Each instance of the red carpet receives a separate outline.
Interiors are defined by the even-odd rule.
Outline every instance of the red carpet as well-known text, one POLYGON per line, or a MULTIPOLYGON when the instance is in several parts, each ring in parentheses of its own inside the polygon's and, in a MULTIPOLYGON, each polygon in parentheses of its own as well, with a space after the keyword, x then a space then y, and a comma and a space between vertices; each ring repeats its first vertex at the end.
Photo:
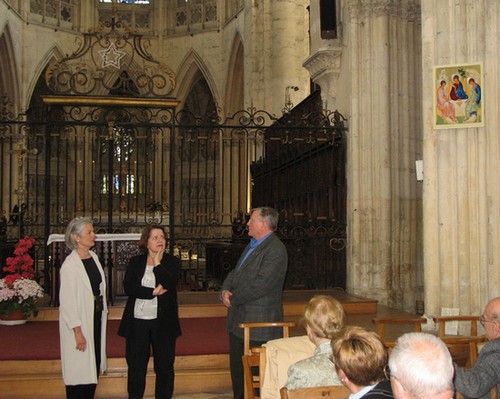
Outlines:
MULTIPOLYGON (((58 321, 32 321, 23 325, 11 326, 0 326, 0 360, 47 360, 60 359, 58 321)), ((226 332, 226 317, 215 317, 213 318, 184 318, 180 320, 183 335, 177 341, 176 355, 181 356, 211 354, 229 354, 228 338, 226 332)), ((120 320, 108 320, 107 353, 109 358, 120 358, 125 357, 125 339, 117 334, 120 320)))

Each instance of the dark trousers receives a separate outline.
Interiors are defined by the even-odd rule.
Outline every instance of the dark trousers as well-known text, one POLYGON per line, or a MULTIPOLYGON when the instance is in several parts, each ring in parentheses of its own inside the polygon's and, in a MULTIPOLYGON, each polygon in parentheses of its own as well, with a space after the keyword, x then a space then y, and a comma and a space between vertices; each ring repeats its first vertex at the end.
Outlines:
POLYGON ((128 368, 128 380, 127 384, 129 399, 142 399, 145 391, 147 368, 152 348, 152 353, 154 360, 154 368, 156 376, 155 389, 155 399, 171 399, 173 394, 174 386, 174 369, 176 337, 170 336, 159 329, 157 320, 146 320, 134 319, 130 333, 127 337, 126 342, 126 357, 128 368))
MULTIPOLYGON (((244 353, 244 340, 229 332, 230 362, 230 367, 232 384, 233 392, 234 399, 244 399, 244 375, 243 368, 242 357, 244 353)), ((258 347, 263 345, 266 341, 250 341, 250 347, 258 347)))
POLYGON ((78 385, 66 385, 66 399, 90 399, 94 398, 95 393, 97 384, 82 384, 78 385))

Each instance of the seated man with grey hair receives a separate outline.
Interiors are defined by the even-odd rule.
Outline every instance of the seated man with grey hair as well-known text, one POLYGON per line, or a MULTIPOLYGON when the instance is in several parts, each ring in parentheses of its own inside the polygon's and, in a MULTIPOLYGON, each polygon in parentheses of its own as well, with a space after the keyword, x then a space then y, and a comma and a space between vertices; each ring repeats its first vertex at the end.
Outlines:
POLYGON ((462 367, 455 366, 455 386, 456 390, 468 398, 474 398, 489 399, 491 390, 496 386, 497 391, 500 391, 500 296, 490 300, 486 306, 483 314, 480 318, 480 321, 485 330, 489 342, 484 345, 480 352, 477 360, 472 368, 467 370, 462 367))
POLYGON ((389 357, 389 365, 391 382, 394 398, 399 399, 451 399, 454 395, 453 377, 454 373, 452 358, 446 345, 438 337, 424 333, 408 333, 399 337, 396 344, 389 357))

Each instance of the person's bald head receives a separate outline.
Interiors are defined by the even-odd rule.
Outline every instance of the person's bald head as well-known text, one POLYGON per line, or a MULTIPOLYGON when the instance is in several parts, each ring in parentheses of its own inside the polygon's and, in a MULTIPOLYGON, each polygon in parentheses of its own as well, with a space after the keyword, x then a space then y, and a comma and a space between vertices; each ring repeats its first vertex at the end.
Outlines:
POLYGON ((489 340, 493 340, 500 337, 500 297, 497 297, 490 300, 486 306, 483 314, 481 317, 481 323, 484 327, 486 331, 486 334, 489 340))

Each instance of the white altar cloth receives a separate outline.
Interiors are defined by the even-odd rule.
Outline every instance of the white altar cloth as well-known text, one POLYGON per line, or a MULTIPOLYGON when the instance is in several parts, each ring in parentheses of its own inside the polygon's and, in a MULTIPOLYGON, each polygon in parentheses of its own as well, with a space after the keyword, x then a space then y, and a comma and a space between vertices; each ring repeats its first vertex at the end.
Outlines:
MULTIPOLYGON (((122 234, 96 234, 96 241, 139 241, 141 234, 139 233, 126 233, 122 234)), ((64 242, 64 234, 50 234, 47 241, 47 246, 54 242, 64 242)))

